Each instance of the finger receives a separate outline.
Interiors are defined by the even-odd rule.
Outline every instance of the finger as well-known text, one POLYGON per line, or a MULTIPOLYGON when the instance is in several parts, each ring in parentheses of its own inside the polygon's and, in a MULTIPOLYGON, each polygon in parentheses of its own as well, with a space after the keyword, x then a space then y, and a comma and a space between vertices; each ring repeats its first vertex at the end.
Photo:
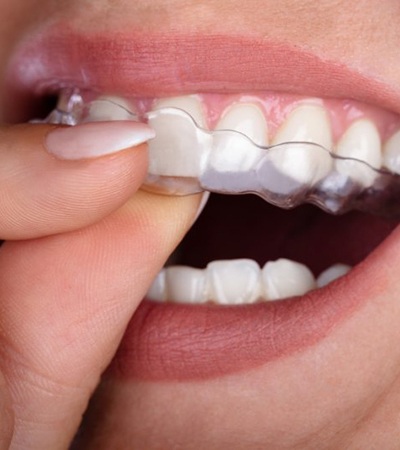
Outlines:
POLYGON ((16 427, 13 443, 17 449, 29 441, 31 448, 66 448, 75 431, 92 392, 115 351, 132 314, 145 294, 152 280, 194 220, 200 197, 169 198, 138 192, 126 205, 100 222, 77 232, 21 242, 6 242, 0 250, 0 273, 1 323, 0 358, 8 362, 5 370, 16 410, 16 427))
POLYGON ((11 442, 13 433, 14 423, 14 416, 12 408, 12 399, 8 387, 7 382, 3 374, 0 372, 0 450, 6 450, 11 448, 11 442))
POLYGON ((0 129, 0 239, 9 240, 33 238, 78 229, 99 220, 124 203, 138 188, 143 181, 147 167, 147 158, 146 147, 140 145, 153 136, 153 132, 147 125, 128 121, 116 122, 91 123, 74 127, 57 127, 49 125, 34 125, 30 124, 11 126, 0 129))

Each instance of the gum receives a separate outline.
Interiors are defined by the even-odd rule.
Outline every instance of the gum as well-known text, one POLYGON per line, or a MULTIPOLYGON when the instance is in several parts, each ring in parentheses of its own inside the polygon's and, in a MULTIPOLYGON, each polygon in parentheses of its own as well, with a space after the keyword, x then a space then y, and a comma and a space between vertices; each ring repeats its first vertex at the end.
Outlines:
POLYGON ((271 141, 279 127, 287 117, 297 106, 306 104, 319 105, 325 108, 330 119, 334 142, 335 144, 354 120, 363 118, 371 120, 377 128, 383 142, 400 129, 400 119, 398 115, 374 106, 353 100, 345 99, 337 99, 305 98, 301 96, 280 93, 259 92, 255 93, 227 95, 211 94, 198 94, 198 98, 204 106, 208 129, 214 129, 224 110, 234 103, 247 102, 257 104, 263 111, 267 121, 271 141))
MULTIPOLYGON (((348 158, 342 158, 317 144, 300 142, 291 142, 269 147, 259 147, 246 136, 234 130, 212 131, 200 128, 189 114, 177 108, 163 108, 156 111, 145 112, 149 105, 145 104, 139 113, 130 111, 126 106, 122 106, 108 100, 101 100, 92 95, 85 97, 79 92, 68 92, 62 94, 57 107, 44 122, 74 125, 90 120, 89 111, 92 106, 106 103, 126 113, 127 119, 151 122, 163 116, 177 121, 185 126, 190 136, 200 168, 197 174, 190 176, 173 163, 176 159, 176 148, 168 149, 168 142, 162 152, 150 150, 149 156, 150 162, 148 177, 143 187, 150 191, 172 195, 187 195, 204 191, 235 195, 249 193, 258 195, 270 203, 282 208, 291 208, 306 203, 311 203, 332 214, 341 214, 354 209, 394 218, 400 217, 400 176, 381 169, 372 168, 362 161, 348 158), (222 164, 215 164, 215 159, 222 155, 229 155, 226 147, 232 138, 247 150, 243 154, 247 157, 247 151, 254 152, 254 157, 250 166, 244 169, 236 163, 228 169, 222 164), (300 149, 309 163, 305 167, 306 179, 301 180, 291 176, 290 172, 281 169, 280 163, 283 154, 288 161, 291 157, 298 158, 300 149), (164 164, 158 164, 159 159, 172 161, 166 170, 164 164), (362 177, 354 180, 350 174, 361 173, 362 177)), ((349 108, 349 115, 356 113, 349 108)), ((390 124, 390 120, 385 120, 386 126, 390 124)), ((301 159, 294 163, 303 164, 301 159)), ((214 105, 224 106, 216 101, 214 105)), ((342 101, 341 108, 346 108, 342 101)), ((230 164, 229 158, 225 163, 230 164)))

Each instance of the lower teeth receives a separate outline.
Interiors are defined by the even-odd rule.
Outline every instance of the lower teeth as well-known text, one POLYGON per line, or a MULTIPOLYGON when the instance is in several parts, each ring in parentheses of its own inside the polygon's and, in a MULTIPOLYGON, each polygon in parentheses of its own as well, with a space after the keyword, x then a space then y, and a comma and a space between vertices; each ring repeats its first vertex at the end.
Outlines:
POLYGON ((171 266, 162 270, 155 279, 146 297, 154 301, 165 302, 195 304, 214 303, 224 305, 250 304, 260 301, 268 301, 279 300, 302 295, 318 287, 322 287, 347 273, 352 268, 343 264, 337 264, 322 272, 317 279, 305 265, 284 258, 266 263, 261 270, 255 261, 248 259, 242 259, 211 262, 206 269, 198 269, 187 266, 171 266))
POLYGON ((192 304, 243 305, 278 300, 286 302, 288 298, 299 296, 325 286, 347 272, 366 258, 385 238, 397 226, 397 222, 354 212, 341 216, 331 216, 310 205, 305 205, 289 212, 263 203, 260 199, 253 196, 233 196, 211 195, 204 210, 171 257, 146 297, 161 302, 192 304))

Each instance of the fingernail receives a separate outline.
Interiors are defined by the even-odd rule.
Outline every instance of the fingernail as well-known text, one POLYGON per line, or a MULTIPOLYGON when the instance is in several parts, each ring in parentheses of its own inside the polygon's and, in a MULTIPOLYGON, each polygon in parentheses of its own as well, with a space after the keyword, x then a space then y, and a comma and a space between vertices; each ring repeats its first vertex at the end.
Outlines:
POLYGON ((87 123, 80 125, 68 127, 62 127, 52 130, 47 136, 45 144, 48 152, 61 159, 70 160, 74 160, 94 158, 115 153, 128 148, 136 146, 154 138, 155 134, 154 130, 146 124, 132 121, 112 121, 108 122, 99 122, 87 123))

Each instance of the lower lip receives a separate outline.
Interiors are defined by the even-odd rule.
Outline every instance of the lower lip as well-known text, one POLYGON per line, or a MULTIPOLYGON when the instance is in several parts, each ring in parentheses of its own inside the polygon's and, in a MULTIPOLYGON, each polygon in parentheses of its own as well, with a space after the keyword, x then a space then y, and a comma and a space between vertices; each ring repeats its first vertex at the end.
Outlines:
POLYGON ((224 307, 198 305, 159 304, 145 300, 132 318, 120 347, 109 369, 109 374, 114 377, 152 381, 192 381, 209 379, 252 369, 315 345, 333 332, 336 328, 360 309, 366 302, 379 296, 389 285, 388 277, 384 275, 385 260, 393 262, 396 236, 400 231, 395 232, 348 275, 326 287, 312 292, 302 297, 281 301, 244 306, 224 307))

